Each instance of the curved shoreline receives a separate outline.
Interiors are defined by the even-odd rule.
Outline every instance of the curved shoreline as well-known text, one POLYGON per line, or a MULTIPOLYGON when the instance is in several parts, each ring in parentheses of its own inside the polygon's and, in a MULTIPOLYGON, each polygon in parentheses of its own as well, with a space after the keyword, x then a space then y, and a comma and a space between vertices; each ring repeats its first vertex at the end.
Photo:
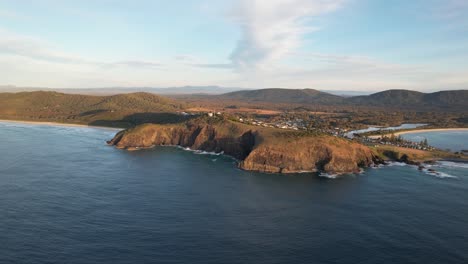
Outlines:
POLYGON ((109 130, 113 130, 117 131, 124 130, 124 128, 109 127, 101 126, 94 126, 79 124, 64 123, 52 122, 44 121, 46 122, 36 121, 32 121, 14 120, 10 120, 0 119, 0 123, 15 123, 19 124, 40 125, 52 126, 67 127, 78 127, 104 129, 109 130))
POLYGON ((397 132, 393 133, 389 133, 381 135, 373 135, 369 136, 369 138, 373 138, 375 139, 380 138, 384 136, 394 135, 396 136, 406 134, 422 133, 426 132, 430 132, 457 131, 468 131, 468 128, 435 128, 433 129, 420 129, 404 131, 397 132))
POLYGON ((421 129, 405 131, 394 133, 396 135, 409 134, 416 133, 431 132, 435 132, 452 131, 468 131, 468 128, 436 128, 432 129, 421 129))

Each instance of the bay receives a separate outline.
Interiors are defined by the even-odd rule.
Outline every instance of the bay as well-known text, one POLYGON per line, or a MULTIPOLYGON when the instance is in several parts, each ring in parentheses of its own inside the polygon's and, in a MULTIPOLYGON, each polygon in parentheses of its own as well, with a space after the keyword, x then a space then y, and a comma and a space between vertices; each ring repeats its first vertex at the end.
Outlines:
POLYGON ((232 158, 223 156, 201 155, 171 147, 165 147, 135 152, 128 152, 107 146, 104 142, 114 135, 115 131, 103 129, 0 123, 0 263, 464 263, 468 263, 468 165, 463 163, 443 162, 433 166, 441 173, 437 175, 419 171, 414 167, 398 164, 331 179, 312 174, 284 175, 255 173, 238 170, 232 158))

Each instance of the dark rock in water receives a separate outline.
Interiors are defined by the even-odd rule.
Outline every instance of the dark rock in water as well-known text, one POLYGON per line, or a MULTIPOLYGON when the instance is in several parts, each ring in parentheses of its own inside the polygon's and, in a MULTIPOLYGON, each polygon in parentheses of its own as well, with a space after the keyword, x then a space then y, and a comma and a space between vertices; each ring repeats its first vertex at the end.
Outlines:
POLYGON ((412 160, 412 158, 411 160, 407 154, 403 154, 399 159, 397 159, 398 161, 403 162, 409 165, 414 165, 419 166, 420 164, 420 162, 412 160))
POLYGON ((421 165, 419 165, 418 168, 418 170, 423 171, 421 170, 425 169, 425 167, 421 165))

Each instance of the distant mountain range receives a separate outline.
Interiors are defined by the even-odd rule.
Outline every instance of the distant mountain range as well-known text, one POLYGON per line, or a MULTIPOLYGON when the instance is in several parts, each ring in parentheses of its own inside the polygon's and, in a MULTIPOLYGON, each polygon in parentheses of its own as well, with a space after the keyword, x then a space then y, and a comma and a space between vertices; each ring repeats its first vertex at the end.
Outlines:
MULTIPOLYGON (((206 94, 216 95, 244 90, 253 90, 255 89, 250 89, 235 87, 207 86, 190 86, 168 87, 165 88, 161 87, 116 87, 94 88, 57 88, 35 87, 19 87, 11 85, 0 85, 0 93, 5 92, 17 92, 46 91, 53 91, 71 94, 102 95, 111 95, 127 93, 141 92, 145 92, 164 95, 208 95, 206 94)), ((367 91, 357 91, 335 90, 324 90, 323 92, 346 97, 364 95, 372 93, 367 91)))
POLYGON ((425 93, 407 90, 390 90, 376 93, 366 96, 358 96, 349 98, 345 101, 352 104, 363 105, 390 106, 398 106, 407 107, 416 106, 439 107, 445 107, 449 108, 456 107, 463 107, 468 110, 468 90, 463 90, 443 91, 431 93, 425 93))
POLYGON ((240 101, 249 103, 275 103, 309 105, 371 106, 394 107, 412 109, 430 110, 432 108, 436 109, 457 110, 468 110, 468 90, 462 90, 444 91, 429 93, 425 93, 408 90, 389 90, 367 95, 357 95, 350 93, 345 94, 341 92, 337 91, 339 95, 312 89, 290 89, 278 88, 237 90, 240 88, 230 88, 214 86, 191 86, 164 88, 126 88, 66 89, 29 88, 10 86, 0 86, 0 92, 37 91, 37 90, 50 91, 55 91, 70 94, 95 95, 106 96, 121 94, 129 94, 141 91, 152 94, 171 95, 175 98, 183 99, 190 98, 196 100, 200 99, 207 100, 215 99, 220 100, 240 101))
POLYGON ((226 93, 239 90, 242 88, 211 86, 192 86, 170 87, 165 88, 151 87, 117 87, 95 88, 55 88, 33 87, 19 87, 8 85, 4 86, 0 86, 0 92, 28 92, 41 90, 42 91, 52 91, 71 94, 96 95, 111 95, 131 93, 140 92, 144 92, 156 94, 167 95, 194 94, 213 94, 213 95, 226 93))
POLYGON ((292 89, 272 88, 267 89, 251 90, 246 90, 227 93, 217 96, 218 98, 232 100, 237 100, 247 102, 258 102, 281 103, 310 104, 338 104, 344 102, 344 97, 338 96, 312 89, 292 89))
POLYGON ((311 89, 284 89, 276 88, 274 89, 246 90, 228 93, 216 96, 218 99, 233 100, 247 102, 263 102, 293 104, 310 104, 333 105, 368 106, 400 107, 409 108, 434 108, 457 109, 468 110, 468 90, 463 90, 443 91, 431 93, 425 93, 407 90, 389 90, 368 95, 348 97, 340 96, 311 89))

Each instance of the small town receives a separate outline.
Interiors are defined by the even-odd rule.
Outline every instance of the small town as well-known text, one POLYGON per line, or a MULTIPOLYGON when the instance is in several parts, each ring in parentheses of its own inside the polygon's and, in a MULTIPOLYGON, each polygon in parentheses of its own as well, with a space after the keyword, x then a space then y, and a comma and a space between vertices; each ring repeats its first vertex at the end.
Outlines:
MULTIPOLYGON (((422 150, 432 151, 437 149, 428 144, 427 138, 420 142, 415 142, 406 140, 400 136, 395 136, 392 131, 389 130, 387 134, 383 134, 382 136, 370 135, 367 133, 362 134, 354 133, 347 128, 324 126, 317 126, 313 123, 300 118, 292 117, 293 118, 278 117, 266 119, 262 119, 236 116, 233 120, 242 123, 269 128, 276 128, 288 130, 307 131, 323 133, 338 137, 354 140, 366 145, 387 145, 422 150)), ((222 116, 223 112, 210 112, 206 114, 210 117, 222 116)), ((383 128, 380 132, 385 130, 383 128)))

